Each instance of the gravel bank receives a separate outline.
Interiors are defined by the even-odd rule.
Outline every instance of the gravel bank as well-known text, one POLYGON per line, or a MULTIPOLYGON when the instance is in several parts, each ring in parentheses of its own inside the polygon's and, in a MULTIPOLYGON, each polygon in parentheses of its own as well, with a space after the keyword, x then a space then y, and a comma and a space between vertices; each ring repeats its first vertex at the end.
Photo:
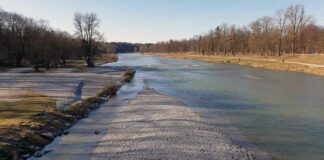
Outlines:
POLYGON ((233 144, 226 136, 222 134, 215 128, 209 124, 192 110, 172 98, 164 96, 150 89, 144 89, 135 100, 131 101, 128 105, 123 106, 117 109, 115 118, 107 125, 108 131, 99 141, 93 152, 90 159, 93 160, 121 159, 125 160, 130 159, 214 159, 224 160, 233 159, 248 160, 253 159, 253 155, 246 150, 233 144))

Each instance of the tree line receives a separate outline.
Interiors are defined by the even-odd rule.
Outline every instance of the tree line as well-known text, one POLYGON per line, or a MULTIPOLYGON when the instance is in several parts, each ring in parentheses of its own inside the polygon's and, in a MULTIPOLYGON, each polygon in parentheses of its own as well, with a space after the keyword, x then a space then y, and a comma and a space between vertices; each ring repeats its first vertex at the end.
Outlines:
POLYGON ((48 69, 52 67, 65 66, 67 59, 77 59, 84 58, 89 67, 94 66, 93 57, 97 54, 106 52, 106 48, 104 48, 102 34, 100 34, 98 30, 100 22, 96 14, 92 13, 83 14, 79 13, 75 13, 74 20, 74 24, 76 32, 72 35, 65 31, 62 31, 52 28, 46 20, 39 20, 27 17, 17 13, 7 11, 0 9, 0 66, 14 66, 19 67, 29 65, 33 66, 37 72, 41 66, 48 69))
POLYGON ((234 25, 223 24, 210 31, 206 34, 195 36, 189 39, 179 40, 172 40, 165 42, 161 42, 154 44, 141 45, 140 50, 142 52, 160 52, 164 53, 179 52, 192 52, 205 55, 243 55, 280 56, 284 54, 297 54, 324 53, 324 27, 315 24, 311 16, 307 15, 303 5, 293 5, 284 9, 280 9, 272 16, 265 16, 254 21, 247 25, 239 27, 234 25))
POLYGON ((140 47, 143 44, 135 43, 119 42, 109 42, 111 43, 106 43, 106 47, 109 53, 129 53, 138 52, 140 47))

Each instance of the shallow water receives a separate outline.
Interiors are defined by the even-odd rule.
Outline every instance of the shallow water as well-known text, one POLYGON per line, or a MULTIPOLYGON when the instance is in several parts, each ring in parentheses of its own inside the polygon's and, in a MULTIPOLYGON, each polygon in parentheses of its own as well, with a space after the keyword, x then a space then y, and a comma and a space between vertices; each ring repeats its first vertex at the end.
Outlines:
POLYGON ((316 160, 324 159, 324 78, 299 73, 261 69, 229 64, 219 64, 185 60, 179 60, 149 56, 144 56, 137 54, 119 54, 120 59, 119 62, 106 65, 116 67, 127 66, 136 68, 138 72, 136 78, 142 80, 150 87, 164 94, 175 97, 205 117, 212 123, 228 134, 241 144, 252 150, 259 151, 264 151, 267 153, 258 152, 260 157, 266 156, 272 159, 285 160, 302 160, 309 159, 316 160))

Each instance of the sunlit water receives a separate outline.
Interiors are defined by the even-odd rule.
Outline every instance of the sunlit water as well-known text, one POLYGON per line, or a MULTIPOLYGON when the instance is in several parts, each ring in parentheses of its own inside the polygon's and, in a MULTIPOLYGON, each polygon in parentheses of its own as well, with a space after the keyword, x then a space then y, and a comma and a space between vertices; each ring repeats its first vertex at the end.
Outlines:
POLYGON ((164 94, 175 97, 205 117, 213 124, 225 132, 236 141, 250 149, 257 151, 265 151, 267 156, 273 159, 288 160, 306 160, 304 159, 317 160, 324 160, 324 78, 298 73, 259 69, 237 65, 208 63, 188 60, 179 60, 149 56, 144 56, 137 54, 119 54, 120 61, 106 66, 127 66, 136 68, 138 73, 136 78, 144 81, 146 85, 164 94))

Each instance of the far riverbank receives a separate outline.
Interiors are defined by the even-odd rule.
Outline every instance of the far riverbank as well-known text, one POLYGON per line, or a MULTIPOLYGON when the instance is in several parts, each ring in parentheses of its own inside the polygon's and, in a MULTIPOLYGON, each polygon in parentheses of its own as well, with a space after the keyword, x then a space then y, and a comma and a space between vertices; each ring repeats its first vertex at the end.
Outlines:
POLYGON ((163 57, 173 58, 180 59, 186 59, 203 61, 210 62, 223 63, 227 63, 243 65, 259 68, 271 69, 276 70, 289 71, 305 73, 320 76, 324 76, 324 55, 320 54, 300 55, 289 55, 277 57, 271 57, 249 56, 224 56, 206 55, 202 55, 190 53, 145 53, 143 54, 156 55, 163 57))

